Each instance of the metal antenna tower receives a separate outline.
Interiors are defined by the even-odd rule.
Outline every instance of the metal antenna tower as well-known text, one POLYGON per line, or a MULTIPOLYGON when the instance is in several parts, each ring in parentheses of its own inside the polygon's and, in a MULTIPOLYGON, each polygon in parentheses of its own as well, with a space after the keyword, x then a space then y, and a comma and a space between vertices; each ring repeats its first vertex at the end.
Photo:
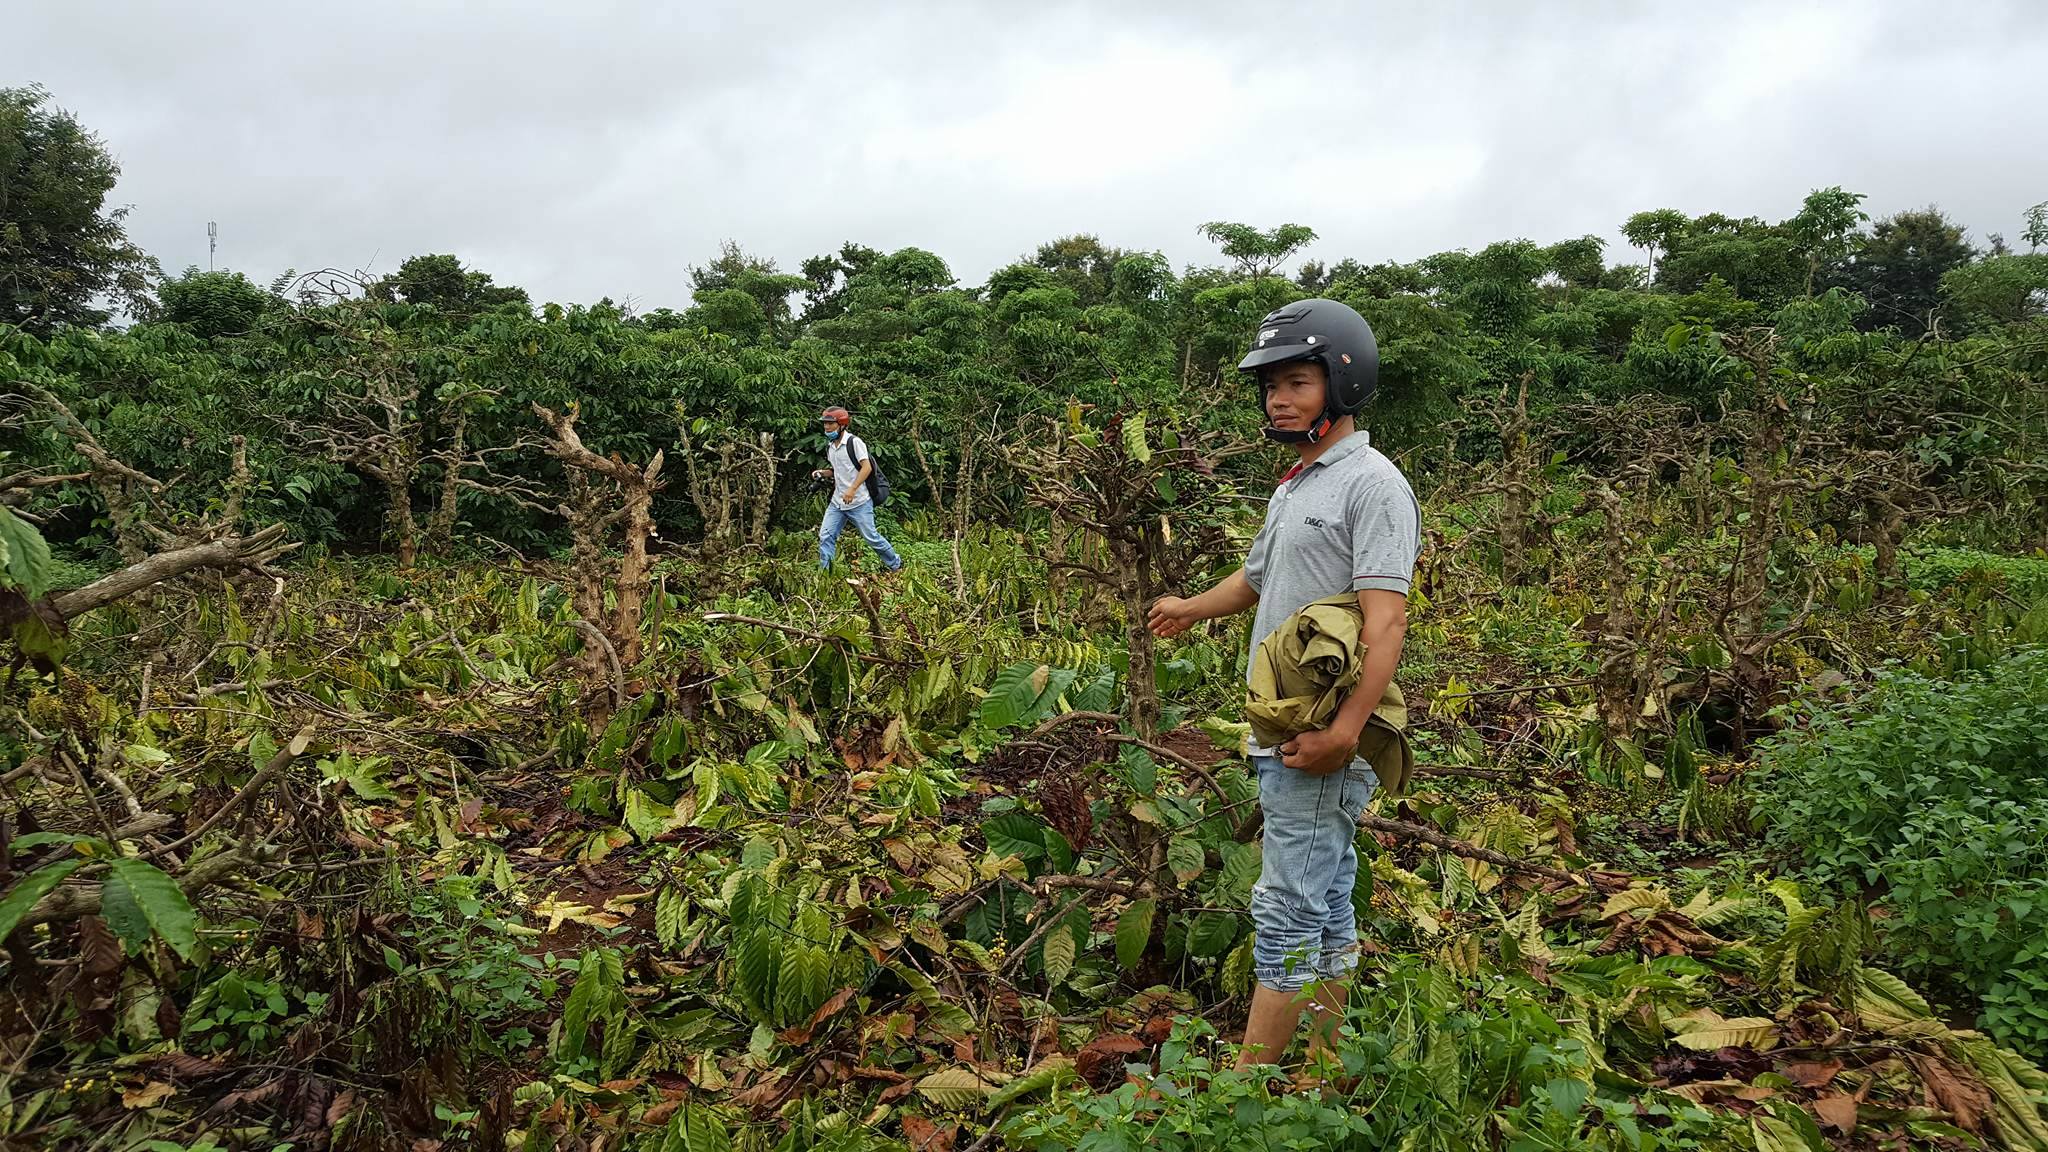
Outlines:
POLYGON ((214 256, 217 245, 218 227, 216 222, 209 221, 207 225, 207 232, 209 247, 209 271, 214 271, 214 256))

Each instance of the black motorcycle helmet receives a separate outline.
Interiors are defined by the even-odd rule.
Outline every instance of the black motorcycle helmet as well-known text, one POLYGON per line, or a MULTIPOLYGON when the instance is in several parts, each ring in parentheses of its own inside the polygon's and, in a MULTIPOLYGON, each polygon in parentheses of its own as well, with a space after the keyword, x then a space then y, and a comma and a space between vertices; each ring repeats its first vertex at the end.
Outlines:
MULTIPOLYGON (((1357 311, 1337 301, 1317 298, 1293 302, 1269 313, 1261 323, 1254 346, 1238 365, 1240 371, 1256 376, 1260 369, 1293 361, 1312 360, 1323 365, 1327 379, 1325 412, 1305 431, 1290 431, 1268 426, 1263 430, 1267 438, 1286 443, 1313 443, 1321 439, 1339 417, 1359 413, 1375 389, 1378 367, 1377 341, 1369 324, 1357 311)), ((1259 400, 1264 411, 1263 388, 1259 400)))

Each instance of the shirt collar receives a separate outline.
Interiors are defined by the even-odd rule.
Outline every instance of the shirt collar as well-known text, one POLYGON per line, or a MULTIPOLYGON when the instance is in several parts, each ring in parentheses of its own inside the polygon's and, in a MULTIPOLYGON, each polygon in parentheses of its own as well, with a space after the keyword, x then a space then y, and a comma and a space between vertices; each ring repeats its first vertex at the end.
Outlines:
POLYGON ((1280 483, 1285 484, 1311 468, 1332 465, 1369 446, 1369 435, 1365 429, 1359 428, 1333 444, 1310 465, 1296 463, 1282 478, 1280 483))

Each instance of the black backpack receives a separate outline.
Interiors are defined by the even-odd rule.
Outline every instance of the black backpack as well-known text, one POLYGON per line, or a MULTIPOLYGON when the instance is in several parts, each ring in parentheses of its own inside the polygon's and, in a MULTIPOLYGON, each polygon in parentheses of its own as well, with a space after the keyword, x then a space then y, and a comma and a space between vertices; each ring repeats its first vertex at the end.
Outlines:
MULTIPOLYGON (((866 484, 873 506, 879 509, 886 503, 891 492, 891 486, 878 461, 869 453, 865 459, 872 464, 867 478, 866 484)), ((849 443, 848 450, 856 471, 863 462, 861 458, 852 457, 853 443, 849 443)), ((865 448, 864 442, 860 442, 861 447, 865 448)))

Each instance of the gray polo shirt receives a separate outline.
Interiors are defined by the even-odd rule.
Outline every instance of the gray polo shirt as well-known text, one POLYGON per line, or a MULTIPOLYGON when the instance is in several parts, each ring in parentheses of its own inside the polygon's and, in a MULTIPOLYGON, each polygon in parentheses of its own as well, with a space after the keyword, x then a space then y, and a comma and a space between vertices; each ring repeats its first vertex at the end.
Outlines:
MULTIPOLYGON (((1244 577, 1259 597, 1252 629, 1251 652, 1280 624, 1309 603, 1349 590, 1378 589, 1408 593, 1420 546, 1419 506, 1406 479, 1395 464, 1371 445, 1366 431, 1358 430, 1328 448, 1316 461, 1282 481, 1270 500, 1266 519, 1243 564, 1244 577)), ((1269 750, 1253 747, 1252 754, 1272 754, 1269 750)))

